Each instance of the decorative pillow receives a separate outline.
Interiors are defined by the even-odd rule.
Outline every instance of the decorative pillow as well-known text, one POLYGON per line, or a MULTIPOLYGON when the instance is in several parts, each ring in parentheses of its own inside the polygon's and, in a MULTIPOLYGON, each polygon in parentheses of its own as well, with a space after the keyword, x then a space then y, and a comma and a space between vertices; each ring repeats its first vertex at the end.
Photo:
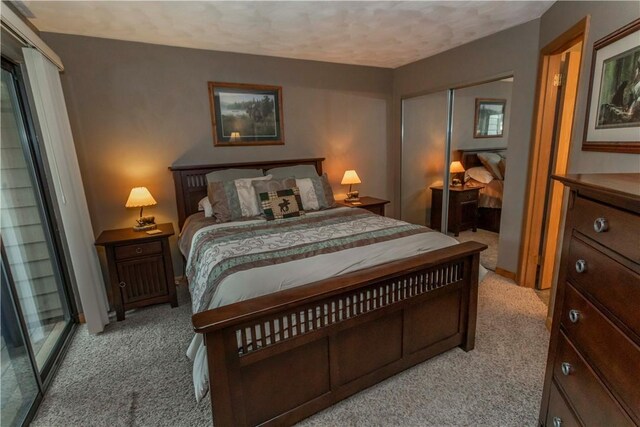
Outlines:
POLYGON ((240 219, 244 217, 251 217, 258 216, 260 212, 258 207, 258 203, 253 186, 251 184, 251 180, 267 180, 272 178, 268 175, 267 177, 242 179, 231 181, 218 181, 208 183, 208 198, 212 205, 213 215, 218 222, 226 222, 240 219))
POLYGON ((307 178, 318 177, 318 175, 315 166, 311 165, 295 165, 297 166, 292 166, 276 168, 271 169, 266 172, 272 175, 274 179, 280 179, 290 177, 294 177, 297 179, 307 178))
POLYGON ((256 199, 261 213, 264 213, 261 202, 260 197, 260 193, 265 193, 283 190, 292 188, 296 186, 296 180, 292 177, 282 179, 260 180, 256 180, 252 181, 252 185, 254 188, 256 195, 256 199))
POLYGON ((484 167, 477 166, 479 167, 474 167, 470 168, 465 171, 465 183, 471 178, 481 183, 486 184, 490 182, 494 179, 493 175, 484 167))
POLYGON ((285 190, 273 191, 260 193, 260 199, 267 221, 294 217, 298 217, 305 214, 303 209, 298 187, 293 187, 285 190))
POLYGON ((299 188, 303 207, 306 211, 318 210, 330 208, 336 205, 332 189, 329 183, 327 174, 326 173, 321 176, 309 178, 296 179, 296 186, 299 188))
POLYGON ((237 179, 233 181, 236 187, 241 211, 243 217, 253 217, 261 214, 256 191, 251 183, 254 181, 265 181, 273 179, 271 175, 267 175, 267 176, 256 178, 237 179))
POLYGON ((263 177, 264 175, 262 169, 225 169, 211 172, 206 175, 207 182, 232 181, 238 179, 252 178, 263 177))
POLYGON ((500 154, 486 152, 482 152, 477 154, 478 158, 487 170, 497 179, 502 180, 504 179, 498 167, 498 163, 500 162, 501 158, 500 154))
POLYGON ((200 211, 204 211, 205 217, 212 217, 213 215, 213 209, 208 197, 204 197, 199 201, 198 206, 198 210, 200 211))

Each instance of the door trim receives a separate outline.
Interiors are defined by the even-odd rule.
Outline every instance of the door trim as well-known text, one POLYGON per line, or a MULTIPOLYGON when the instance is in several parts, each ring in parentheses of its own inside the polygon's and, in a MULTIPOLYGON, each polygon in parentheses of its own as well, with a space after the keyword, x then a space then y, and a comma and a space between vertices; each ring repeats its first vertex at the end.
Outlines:
MULTIPOLYGON (((516 277, 518 285, 531 288, 535 288, 540 243, 543 235, 542 222, 544 207, 544 203, 538 203, 542 196, 546 197, 546 184, 550 166, 548 162, 541 161, 541 157, 551 148, 552 141, 545 138, 545 130, 549 129, 549 113, 551 108, 555 109, 555 101, 553 107, 546 102, 550 83, 549 74, 559 72, 560 61, 555 60, 554 56, 558 55, 582 41, 582 48, 581 58, 584 58, 584 52, 590 19, 587 15, 561 35, 542 48, 540 54, 536 92, 536 102, 532 127, 532 133, 528 172, 526 184, 526 196, 522 230, 518 272, 516 277), (558 66, 558 70, 551 69, 558 66)), ((556 118, 555 114, 551 113, 552 120, 551 129, 555 128, 556 118)))

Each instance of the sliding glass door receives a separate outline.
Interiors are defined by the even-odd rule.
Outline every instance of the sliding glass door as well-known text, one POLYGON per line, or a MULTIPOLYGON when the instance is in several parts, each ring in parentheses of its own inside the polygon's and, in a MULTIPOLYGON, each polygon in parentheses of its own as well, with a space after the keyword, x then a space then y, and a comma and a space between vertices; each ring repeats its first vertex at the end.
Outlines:
POLYGON ((30 130, 28 112, 20 86, 19 73, 16 66, 2 59, 0 171, 0 246, 2 257, 2 319, 1 330, 2 340, 1 403, 2 425, 19 425, 23 423, 34 403, 42 394, 44 385, 64 341, 73 326, 67 285, 68 281, 61 261, 62 251, 53 229, 52 205, 47 196, 39 154, 30 130))

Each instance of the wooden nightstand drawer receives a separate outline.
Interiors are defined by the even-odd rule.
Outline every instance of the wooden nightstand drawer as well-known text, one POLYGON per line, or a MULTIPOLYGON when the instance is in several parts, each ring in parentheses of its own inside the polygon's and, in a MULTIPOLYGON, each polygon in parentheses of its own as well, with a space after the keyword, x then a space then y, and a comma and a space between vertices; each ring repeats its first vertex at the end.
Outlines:
POLYGON ((129 261, 125 261, 117 263, 118 276, 123 302, 125 305, 152 298, 168 294, 167 278, 165 274, 163 260, 161 256, 153 256, 129 261))
POLYGON ((468 191, 451 191, 450 193, 450 197, 452 197, 456 198, 458 202, 474 201, 478 199, 478 194, 479 190, 477 191, 470 190, 468 191))
POLYGON ((115 248, 115 256, 117 260, 127 259, 129 258, 148 255, 159 254, 162 252, 162 245, 160 241, 154 241, 156 242, 143 243, 119 246, 115 248))

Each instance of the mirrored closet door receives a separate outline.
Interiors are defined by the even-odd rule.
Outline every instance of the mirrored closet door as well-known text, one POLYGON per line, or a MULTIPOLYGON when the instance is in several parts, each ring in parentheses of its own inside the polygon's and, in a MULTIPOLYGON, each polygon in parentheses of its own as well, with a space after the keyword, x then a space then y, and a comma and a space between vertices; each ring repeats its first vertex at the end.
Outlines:
POLYGON ((440 219, 442 215, 442 203, 437 203, 438 207, 434 209, 433 202, 434 197, 442 197, 443 184, 446 180, 447 131, 448 109, 448 91, 442 91, 415 97, 402 99, 402 154, 401 177, 401 219, 408 222, 427 226, 440 230, 440 219))
POLYGON ((460 241, 475 240, 487 244, 488 248, 481 256, 481 263, 492 271, 496 269, 500 228, 505 185, 513 77, 507 75, 492 80, 456 88, 403 99, 402 108, 401 219, 407 222, 424 225, 455 237, 460 241))

